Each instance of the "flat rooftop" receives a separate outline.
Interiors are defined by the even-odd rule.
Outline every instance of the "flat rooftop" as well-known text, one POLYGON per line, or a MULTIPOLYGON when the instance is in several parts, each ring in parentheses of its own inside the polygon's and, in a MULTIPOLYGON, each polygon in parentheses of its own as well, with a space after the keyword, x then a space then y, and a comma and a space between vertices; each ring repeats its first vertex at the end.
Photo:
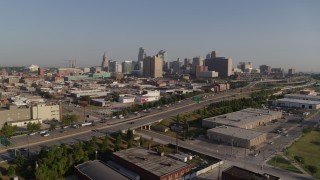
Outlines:
POLYGON ((110 179, 122 180, 126 180, 130 179, 126 177, 116 171, 107 165, 97 160, 93 160, 95 161, 88 161, 83 163, 76 166, 74 167, 77 169, 82 173, 94 180, 105 180, 107 176, 109 180, 110 179))
POLYGON ((305 95, 301 94, 285 94, 284 97, 287 98, 297 98, 310 99, 318 101, 320 101, 320 96, 305 95))
POLYGON ((272 175, 266 174, 259 174, 255 172, 250 171, 245 169, 234 166, 233 166, 228 169, 222 172, 224 173, 232 175, 234 177, 238 177, 242 179, 246 179, 263 180, 278 180, 281 178, 272 175))
POLYGON ((113 153, 115 155, 129 162, 134 164, 139 167, 148 171, 160 177, 161 176, 168 174, 172 172, 188 166, 188 164, 174 159, 166 156, 161 156, 156 153, 157 152, 146 150, 148 149, 140 148, 132 148, 124 150, 113 153))
POLYGON ((212 132, 221 134, 229 136, 233 136, 238 138, 250 140, 260 136, 266 133, 261 133, 256 131, 240 128, 228 126, 221 126, 219 127, 213 128, 208 130, 207 132, 212 132))
POLYGON ((305 100, 301 99, 295 99, 287 98, 283 98, 281 99, 277 99, 276 102, 289 102, 296 103, 305 104, 316 105, 320 104, 320 101, 305 100))
POLYGON ((207 121, 209 121, 221 124, 237 127, 239 127, 242 125, 261 120, 262 119, 268 118, 275 119, 274 117, 278 115, 279 116, 281 116, 281 112, 268 110, 260 109, 247 108, 247 109, 226 114, 208 118, 202 120, 207 121))

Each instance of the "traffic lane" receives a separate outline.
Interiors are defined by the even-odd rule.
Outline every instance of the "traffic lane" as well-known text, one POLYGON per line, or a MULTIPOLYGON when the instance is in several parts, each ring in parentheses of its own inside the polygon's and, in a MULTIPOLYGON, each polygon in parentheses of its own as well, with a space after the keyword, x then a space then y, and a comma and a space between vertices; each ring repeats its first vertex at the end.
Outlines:
MULTIPOLYGON (((174 114, 179 113, 188 112, 199 108, 199 106, 192 106, 199 103, 192 103, 187 105, 183 108, 179 109, 179 108, 170 109, 169 112, 162 113, 154 115, 149 116, 153 116, 148 119, 149 117, 143 117, 139 119, 142 122, 138 122, 138 125, 150 124, 157 120, 168 117, 171 117, 171 113, 172 114, 176 111, 178 111, 174 114)), ((19 146, 26 146, 27 144, 36 143, 41 143, 41 141, 46 141, 50 140, 51 141, 55 141, 52 137, 57 138, 55 137, 59 137, 59 141, 64 136, 62 136, 56 133, 58 132, 53 132, 53 135, 49 137, 41 137, 39 140, 39 137, 32 137, 28 139, 29 143, 26 143, 26 137, 22 138, 16 138, 15 141, 17 141, 17 147, 20 142, 19 146), (41 138, 45 138, 46 139, 41 139, 41 138), (25 142, 24 143, 24 144, 21 143, 25 142)), ((125 123, 114 126, 112 126, 108 132, 109 133, 113 133, 119 131, 119 129, 127 129, 135 127, 137 127, 135 124, 131 125, 129 125, 125 123)), ((84 129, 87 127, 77 129, 73 130, 70 130, 73 132, 68 134, 72 135, 72 133, 81 133, 81 132, 81 131, 85 131, 88 129, 84 129)), ((209 104, 213 102, 217 102, 220 100, 216 100, 214 101, 207 101, 204 103, 200 103, 198 104, 204 106, 205 103, 209 104)), ((105 129, 110 128, 107 126, 105 126, 100 129, 105 129)), ((65 138, 69 138, 71 137, 67 137, 65 138)), ((82 132, 83 134, 84 133, 86 132, 82 132)), ((229 98, 224 98, 227 99, 229 98)))

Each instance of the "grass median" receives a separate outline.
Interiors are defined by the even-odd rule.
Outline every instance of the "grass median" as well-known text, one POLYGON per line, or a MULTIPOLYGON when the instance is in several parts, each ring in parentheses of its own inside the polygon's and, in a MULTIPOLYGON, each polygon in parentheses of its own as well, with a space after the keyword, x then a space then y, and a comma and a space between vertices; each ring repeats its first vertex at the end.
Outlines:
POLYGON ((315 177, 320 179, 320 132, 318 131, 311 131, 311 132, 304 134, 300 139, 290 146, 287 152, 287 157, 293 160, 301 159, 301 165, 304 169, 315 177), (310 166, 314 166, 317 170, 315 172, 311 172, 310 170, 310 166))
POLYGON ((291 164, 292 163, 279 155, 277 155, 267 162, 267 164, 272 165, 272 166, 287 170, 295 173, 299 173, 301 174, 302 172, 291 164))

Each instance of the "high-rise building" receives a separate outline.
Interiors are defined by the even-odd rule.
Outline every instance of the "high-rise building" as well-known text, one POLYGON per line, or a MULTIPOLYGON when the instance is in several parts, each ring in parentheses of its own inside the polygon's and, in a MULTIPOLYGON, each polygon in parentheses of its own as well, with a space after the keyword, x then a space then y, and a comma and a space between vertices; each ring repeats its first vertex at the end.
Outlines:
POLYGON ((109 72, 122 72, 122 64, 120 62, 116 61, 110 61, 109 66, 109 72))
POLYGON ((166 62, 168 62, 168 53, 166 51, 162 50, 161 49, 158 53, 159 58, 161 58, 163 62, 163 69, 166 70, 170 68, 169 65, 170 64, 166 62))
POLYGON ((134 64, 136 64, 132 61, 125 61, 123 62, 122 63, 122 73, 125 74, 131 74, 131 72, 132 72, 134 68, 134 64))
POLYGON ((271 67, 267 65, 261 65, 260 68, 260 73, 265 75, 269 75, 271 72, 271 67))
POLYGON ((44 68, 43 67, 39 67, 38 70, 38 75, 41 77, 45 76, 44 75, 44 68))
POLYGON ((152 77, 150 78, 155 78, 162 77, 163 71, 163 61, 162 57, 158 54, 152 57, 149 56, 144 59, 143 62, 144 66, 143 71, 143 76, 147 78, 152 77))
POLYGON ((232 75, 232 59, 227 58, 223 57, 217 57, 215 51, 212 51, 211 54, 211 58, 205 60, 205 66, 208 66, 208 71, 214 71, 218 72, 219 76, 222 77, 227 77, 231 75, 232 75))
POLYGON ((198 57, 194 57, 192 63, 192 74, 195 74, 196 72, 196 67, 199 66, 203 66, 204 64, 203 60, 199 55, 198 57))
POLYGON ((201 66, 197 65, 196 68, 195 76, 196 78, 200 78, 200 73, 204 71, 208 71, 208 67, 206 66, 201 65, 203 66, 201 66))
POLYGON ((179 57, 176 61, 172 62, 172 65, 173 73, 176 73, 181 74, 182 73, 182 69, 181 68, 183 64, 183 63, 180 59, 179 57))
POLYGON ((288 75, 291 76, 295 74, 295 69, 291 68, 289 69, 288 70, 288 75))
POLYGON ((109 61, 108 56, 107 58, 105 51, 103 57, 103 58, 101 66, 102 71, 105 71, 109 72, 109 61))
POLYGON ((144 58, 148 56, 147 55, 145 50, 142 46, 141 48, 140 46, 138 56, 138 61, 143 61, 144 58))
POLYGON ((242 72, 248 71, 246 70, 248 69, 252 69, 252 63, 250 62, 240 62, 239 61, 238 68, 242 70, 242 72))

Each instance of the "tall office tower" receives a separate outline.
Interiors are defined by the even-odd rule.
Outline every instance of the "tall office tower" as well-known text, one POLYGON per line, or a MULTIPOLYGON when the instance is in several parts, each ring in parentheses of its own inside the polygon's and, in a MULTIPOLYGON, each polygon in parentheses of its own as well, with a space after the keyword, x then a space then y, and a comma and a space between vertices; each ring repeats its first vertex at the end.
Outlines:
POLYGON ((168 53, 166 51, 162 50, 161 49, 158 53, 159 58, 161 58, 163 62, 163 68, 164 70, 168 70, 170 67, 169 68, 169 63, 167 63, 168 61, 168 53))
POLYGON ((271 67, 266 65, 261 65, 260 68, 260 73, 265 75, 269 75, 271 72, 271 67))
POLYGON ((150 78, 155 78, 162 77, 163 71, 163 61, 162 57, 158 54, 152 57, 146 57, 143 61, 144 66, 143 71, 143 76, 147 78, 152 77, 150 78))
POLYGON ((183 65, 183 63, 180 59, 179 57, 176 61, 172 62, 173 73, 181 74, 182 73, 182 69, 181 69, 183 65))
POLYGON ((288 75, 291 76, 295 74, 295 69, 291 68, 289 69, 288 70, 288 75))
POLYGON ((250 62, 239 62, 238 66, 236 66, 244 72, 248 69, 252 69, 252 63, 250 62))
POLYGON ((141 48, 140 46, 138 56, 138 61, 143 61, 144 58, 148 56, 147 55, 145 50, 142 46, 141 48))
POLYGON ((134 62, 132 61, 126 61, 122 62, 122 73, 125 74, 131 74, 134 69, 134 62))
POLYGON ((134 68, 134 70, 141 70, 142 72, 143 68, 143 60, 146 56, 147 58, 147 55, 145 50, 142 46, 141 48, 140 46, 138 56, 138 60, 134 68))
POLYGON ((115 66, 115 72, 120 73, 122 73, 122 64, 123 63, 117 62, 115 66))
POLYGON ((43 67, 39 67, 38 70, 38 75, 41 77, 45 76, 44 75, 44 68, 43 67))
POLYGON ((206 66, 201 65, 203 66, 201 66, 197 65, 196 68, 195 76, 196 78, 200 78, 200 73, 204 71, 208 71, 208 67, 206 66))
POLYGON ((196 67, 199 66, 203 66, 204 64, 204 63, 203 59, 199 56, 198 57, 194 57, 192 63, 192 74, 195 74, 196 72, 196 67))
POLYGON ((186 68, 187 67, 191 67, 192 65, 192 59, 185 58, 184 61, 184 67, 186 68))
POLYGON ((109 72, 122 72, 122 64, 120 62, 116 61, 110 61, 109 66, 109 72))
POLYGON ((227 58, 223 57, 217 57, 215 51, 212 51, 210 59, 206 59, 205 62, 205 66, 208 66, 208 71, 214 71, 218 72, 220 78, 221 77, 227 77, 231 75, 232 75, 232 59, 227 58))
POLYGON ((101 67, 102 70, 105 71, 109 72, 109 61, 108 56, 107 58, 105 51, 104 53, 102 62, 101 67))
POLYGON ((211 57, 209 58, 216 58, 217 56, 216 52, 214 51, 211 52, 211 57))

